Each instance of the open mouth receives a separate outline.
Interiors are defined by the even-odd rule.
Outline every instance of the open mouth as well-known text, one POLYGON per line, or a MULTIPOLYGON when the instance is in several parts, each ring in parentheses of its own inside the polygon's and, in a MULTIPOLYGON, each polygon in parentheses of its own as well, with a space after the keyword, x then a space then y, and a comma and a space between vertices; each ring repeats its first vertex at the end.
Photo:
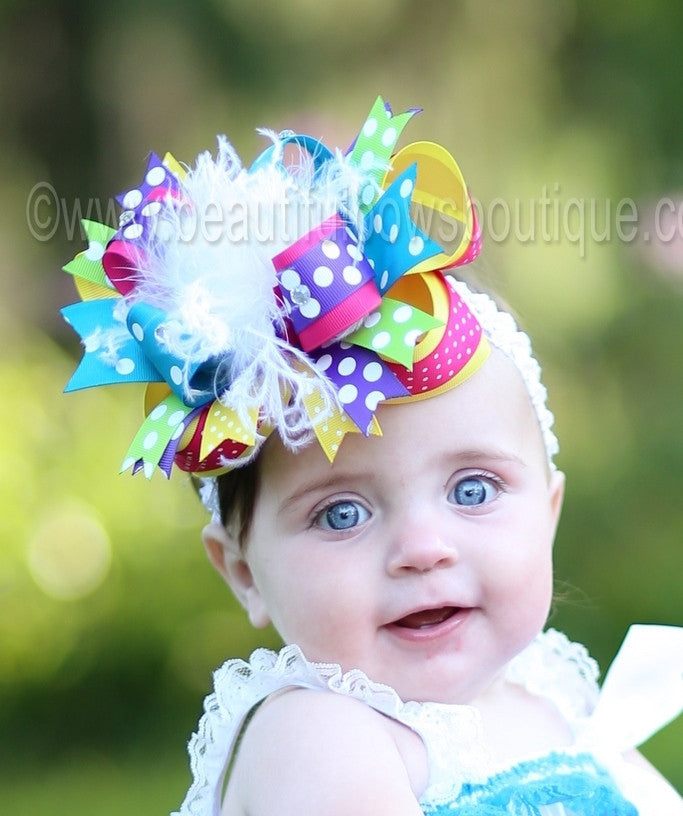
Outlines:
POLYGON ((425 629, 441 624, 453 617, 461 609, 458 607, 447 606, 438 608, 421 610, 410 614, 394 622, 394 625, 401 628, 418 630, 425 629))

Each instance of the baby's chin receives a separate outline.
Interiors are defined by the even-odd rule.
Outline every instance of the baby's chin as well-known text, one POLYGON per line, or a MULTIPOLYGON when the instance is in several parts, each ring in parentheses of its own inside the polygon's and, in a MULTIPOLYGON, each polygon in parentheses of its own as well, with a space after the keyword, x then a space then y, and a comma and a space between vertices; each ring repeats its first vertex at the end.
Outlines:
POLYGON ((509 693, 511 684, 508 673, 508 668, 513 660, 532 642, 540 630, 532 635, 529 629, 526 638, 510 645, 507 651, 498 653, 489 660, 480 662, 466 658, 462 661, 450 661, 446 655, 442 662, 423 660, 408 668, 397 667, 383 671, 366 672, 371 680, 390 686, 404 702, 434 703, 447 705, 480 706, 494 705, 509 693))

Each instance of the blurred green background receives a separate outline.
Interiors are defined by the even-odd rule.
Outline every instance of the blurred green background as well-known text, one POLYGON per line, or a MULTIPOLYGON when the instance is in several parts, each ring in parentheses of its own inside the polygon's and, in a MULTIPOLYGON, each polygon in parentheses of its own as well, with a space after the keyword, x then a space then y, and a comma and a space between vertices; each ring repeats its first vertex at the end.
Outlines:
MULTIPOLYGON (((631 622, 681 623, 683 445, 683 138, 682 69, 683 5, 663 1, 471 0, 348 0, 343 4, 311 0, 217 0, 93 3, 82 0, 5 1, 0 5, 0 269, 1 456, 0 489, 0 786, 3 812, 27 814, 163 814, 178 807, 190 779, 183 745, 197 721, 212 669, 228 656, 246 656, 256 644, 276 645, 274 634, 253 633, 204 556, 198 533, 205 518, 184 479, 118 477, 118 465, 141 419, 140 395, 121 388, 63 396, 61 392, 80 354, 75 336, 61 323, 57 308, 75 300, 72 281, 59 268, 84 246, 77 218, 106 211, 112 195, 138 183, 149 149, 188 161, 226 132, 247 163, 262 146, 256 126, 308 131, 331 145, 347 146, 379 92, 399 111, 416 104, 424 108, 401 142, 434 138, 454 152, 481 207, 486 241, 476 271, 507 298, 535 339, 563 447, 557 462, 569 475, 565 511, 556 546, 558 601, 551 623, 587 645, 606 668, 631 622)), ((678 721, 646 744, 643 751, 683 790, 683 724, 678 721)))

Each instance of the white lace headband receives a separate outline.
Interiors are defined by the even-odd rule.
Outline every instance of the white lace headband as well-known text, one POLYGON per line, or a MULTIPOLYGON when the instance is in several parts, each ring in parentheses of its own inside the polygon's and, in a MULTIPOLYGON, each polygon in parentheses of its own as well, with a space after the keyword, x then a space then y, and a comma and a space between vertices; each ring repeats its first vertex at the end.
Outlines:
POLYGON ((550 462, 557 448, 543 388, 528 339, 486 295, 473 294, 464 284, 448 285, 443 272, 472 261, 480 251, 481 235, 470 195, 455 159, 440 145, 420 141, 394 152, 401 131, 416 111, 396 114, 378 97, 350 149, 332 151, 316 138, 291 132, 269 135, 273 143, 246 169, 226 139, 220 139, 217 158, 203 153, 189 170, 168 154, 162 159, 152 153, 142 183, 118 197, 123 210, 118 229, 87 221, 83 224, 90 246, 64 268, 74 276, 83 301, 64 308, 63 315, 81 336, 86 351, 66 390, 135 381, 147 383, 144 421, 125 455, 122 469, 151 476, 157 466, 169 476, 173 465, 207 480, 202 493, 213 511, 213 479, 253 459, 273 430, 293 450, 316 439, 332 462, 346 433, 380 434, 375 411, 380 402, 426 398, 458 385, 485 361, 490 341, 512 359, 522 375, 540 423, 550 462), (296 151, 296 161, 285 164, 288 147, 296 151))
POLYGON ((553 458, 559 451, 559 442, 553 430, 554 416, 547 406, 547 390, 541 380, 541 366, 533 355, 532 346, 529 336, 524 332, 519 330, 513 317, 507 312, 499 309, 491 297, 484 293, 472 293, 464 282, 453 280, 453 286, 468 303, 482 326, 485 335, 491 344, 506 354, 515 365, 520 374, 528 392, 532 405, 540 426, 550 469, 555 469, 553 458))

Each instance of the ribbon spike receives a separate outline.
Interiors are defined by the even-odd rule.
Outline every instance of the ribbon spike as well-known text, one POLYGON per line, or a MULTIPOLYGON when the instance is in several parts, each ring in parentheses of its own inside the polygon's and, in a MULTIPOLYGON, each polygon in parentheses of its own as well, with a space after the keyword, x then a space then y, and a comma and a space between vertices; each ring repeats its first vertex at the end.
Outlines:
POLYGON ((111 297, 116 297, 118 293, 113 288, 107 279, 102 264, 102 259, 107 245, 112 238, 116 231, 110 227, 99 223, 83 219, 81 223, 88 240, 88 248, 75 256, 73 260, 64 266, 63 270, 77 278, 111 291, 111 297))
POLYGON ((319 372, 323 372, 336 387, 339 401, 345 411, 364 435, 368 435, 371 422, 378 404, 386 399, 407 395, 408 391, 375 352, 346 342, 337 342, 315 352, 314 363, 319 372))
POLYGON ((168 154, 171 160, 168 165, 153 151, 149 155, 147 167, 142 181, 140 185, 116 196, 117 201, 125 211, 137 212, 141 210, 146 203, 163 198, 171 192, 179 192, 180 186, 172 168, 173 157, 168 154))
POLYGON ((169 443, 181 436, 184 429, 184 421, 195 409, 184 405, 175 394, 171 394, 154 408, 145 420, 135 436, 125 456, 120 472, 133 468, 134 473, 140 469, 140 461, 146 478, 151 479, 155 467, 159 464, 169 443))
MULTIPOLYGON (((304 399, 304 403, 315 435, 323 451, 330 462, 334 461, 341 444, 347 433, 361 433, 360 429, 350 418, 344 410, 334 408, 332 412, 324 413, 324 405, 321 394, 313 387, 304 399)), ((373 415, 367 430, 366 436, 372 435, 381 436, 382 432, 377 418, 373 415)))
POLYGON ((174 176, 181 180, 187 175, 187 171, 175 157, 170 152, 166 152, 163 159, 163 165, 169 169, 174 176))
POLYGON ((381 96, 378 95, 351 150, 350 161, 366 171, 367 179, 360 192, 360 207, 362 212, 368 211, 376 200, 380 190, 380 184, 390 164, 391 155, 403 129, 408 122, 420 109, 411 109, 401 114, 394 115, 381 96))

